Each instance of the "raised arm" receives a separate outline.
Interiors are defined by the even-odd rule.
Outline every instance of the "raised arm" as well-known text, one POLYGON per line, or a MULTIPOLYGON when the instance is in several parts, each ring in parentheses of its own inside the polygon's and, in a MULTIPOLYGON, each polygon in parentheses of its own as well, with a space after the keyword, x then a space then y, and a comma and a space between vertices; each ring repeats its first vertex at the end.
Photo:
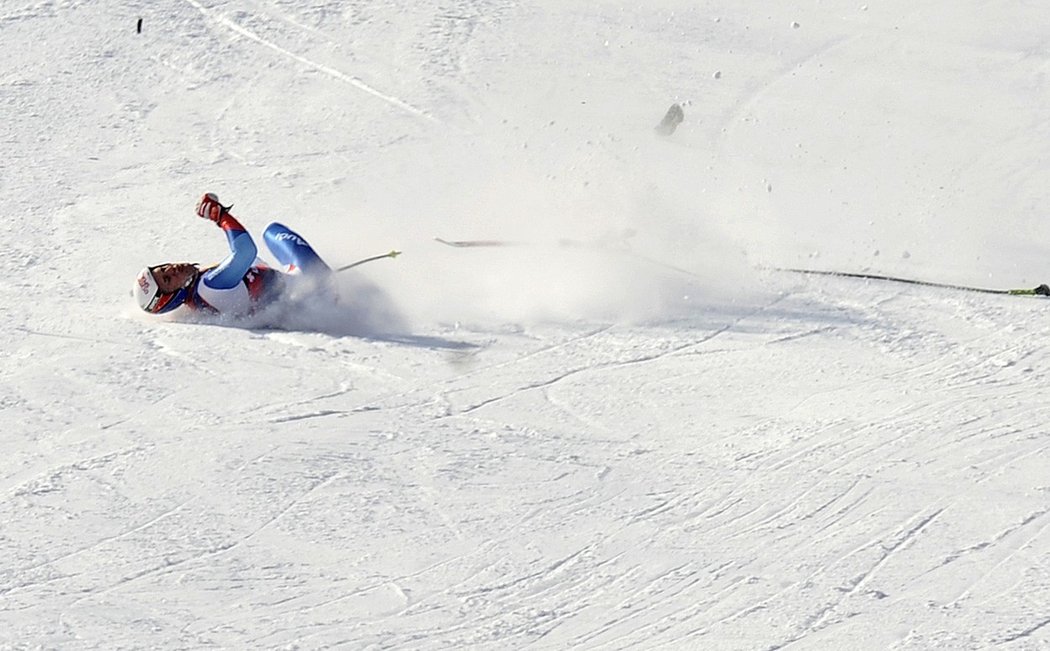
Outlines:
POLYGON ((231 252, 218 266, 203 274, 202 281, 208 286, 215 289, 228 289, 239 284, 257 257, 257 248, 249 233, 229 212, 229 208, 221 204, 215 194, 209 193, 202 197, 197 207, 197 215, 214 223, 221 228, 226 235, 231 252))

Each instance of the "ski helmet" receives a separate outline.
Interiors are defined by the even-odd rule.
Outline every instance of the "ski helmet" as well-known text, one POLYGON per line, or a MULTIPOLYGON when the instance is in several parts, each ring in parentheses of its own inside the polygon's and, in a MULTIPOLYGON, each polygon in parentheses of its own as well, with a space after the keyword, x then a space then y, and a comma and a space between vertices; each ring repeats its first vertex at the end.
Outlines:
POLYGON ((179 288, 173 292, 161 292, 153 273, 154 267, 146 267, 141 271, 136 280, 133 291, 139 305, 144 311, 154 314, 162 314, 174 310, 185 302, 189 294, 189 282, 184 286, 179 288))

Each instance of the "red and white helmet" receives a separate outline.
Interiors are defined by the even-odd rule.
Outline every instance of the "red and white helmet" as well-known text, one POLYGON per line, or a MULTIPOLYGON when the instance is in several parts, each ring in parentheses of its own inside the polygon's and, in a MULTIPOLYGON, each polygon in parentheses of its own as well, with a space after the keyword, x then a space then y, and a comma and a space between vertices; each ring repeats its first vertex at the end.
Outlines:
POLYGON ((140 308, 147 312, 154 314, 162 314, 173 310, 182 305, 185 301, 189 294, 188 286, 184 286, 172 292, 162 292, 153 273, 153 267, 146 267, 138 275, 132 290, 140 308))

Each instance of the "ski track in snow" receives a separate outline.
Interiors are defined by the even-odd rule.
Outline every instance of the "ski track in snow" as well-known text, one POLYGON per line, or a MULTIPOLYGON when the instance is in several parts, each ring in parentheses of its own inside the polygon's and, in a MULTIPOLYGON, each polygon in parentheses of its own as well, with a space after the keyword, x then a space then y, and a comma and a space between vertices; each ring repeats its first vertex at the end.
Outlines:
POLYGON ((364 92, 380 99, 395 107, 413 115, 434 122, 440 122, 435 118, 426 112, 390 95, 384 93, 366 84, 358 78, 346 74, 329 66, 318 63, 279 46, 247 29, 225 16, 205 7, 195 0, 184 0, 208 19, 214 21, 229 30, 276 52, 281 55, 321 72, 335 79, 346 83, 364 92))

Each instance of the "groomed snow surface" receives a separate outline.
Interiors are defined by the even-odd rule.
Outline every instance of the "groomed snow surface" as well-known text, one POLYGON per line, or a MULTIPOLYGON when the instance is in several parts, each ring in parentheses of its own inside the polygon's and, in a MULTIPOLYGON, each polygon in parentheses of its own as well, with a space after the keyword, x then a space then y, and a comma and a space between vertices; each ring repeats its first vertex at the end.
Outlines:
POLYGON ((999 288, 1033 287, 1049 280, 1050 5, 1044 2, 953 0, 914 2, 431 0, 408 2, 288 0, 7 0, 0 9, 0 209, 6 228, 0 244, 0 647, 62 649, 805 649, 1050 649, 1050 301, 775 271, 778 266, 864 272, 999 288), (397 248, 405 253, 340 274, 339 303, 311 300, 243 322, 146 317, 128 295, 138 269, 165 261, 215 262, 227 253, 223 235, 192 212, 203 191, 215 191, 256 236, 274 219, 296 228, 334 267, 397 248), (686 117, 671 136, 653 130, 673 102, 686 117), (501 247, 450 248, 432 238, 503 240, 501 247))

